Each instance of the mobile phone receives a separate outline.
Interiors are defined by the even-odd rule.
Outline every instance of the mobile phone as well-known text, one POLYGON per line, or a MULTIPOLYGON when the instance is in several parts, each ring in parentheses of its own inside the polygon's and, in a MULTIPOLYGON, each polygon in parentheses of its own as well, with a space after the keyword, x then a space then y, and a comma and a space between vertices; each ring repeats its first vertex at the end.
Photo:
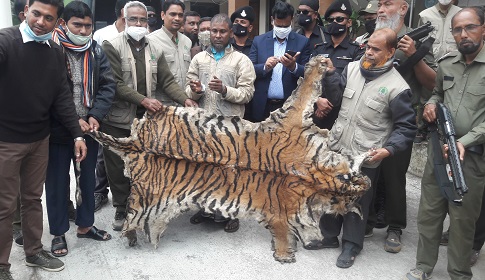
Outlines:
POLYGON ((297 52, 292 50, 287 50, 286 53, 288 53, 291 57, 292 55, 292 57, 296 55, 297 52))

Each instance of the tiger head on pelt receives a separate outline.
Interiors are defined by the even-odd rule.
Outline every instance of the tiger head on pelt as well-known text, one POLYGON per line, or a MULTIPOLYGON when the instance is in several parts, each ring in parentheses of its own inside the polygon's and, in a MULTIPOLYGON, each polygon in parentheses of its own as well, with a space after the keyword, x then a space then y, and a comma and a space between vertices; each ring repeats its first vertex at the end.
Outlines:
POLYGON ((368 178, 360 172, 360 167, 367 154, 354 158, 331 151, 327 147, 327 131, 314 126, 311 117, 313 106, 321 91, 321 83, 326 67, 318 56, 311 59, 305 69, 305 78, 300 80, 298 86, 282 108, 272 113, 268 119, 260 123, 252 123, 237 117, 225 117, 209 114, 202 109, 173 107, 166 107, 154 114, 147 113, 143 119, 134 121, 130 137, 118 139, 100 132, 93 133, 96 139, 122 157, 125 163, 125 175, 131 179, 132 187, 129 200, 127 220, 124 225, 123 233, 131 238, 131 245, 136 241, 134 231, 138 229, 145 231, 150 241, 156 245, 169 222, 183 211, 200 209, 232 218, 241 218, 252 216, 264 224, 272 232, 275 259, 281 262, 295 262, 296 241, 300 240, 306 247, 314 240, 322 240, 318 222, 323 212, 343 214, 351 210, 360 213, 356 202, 370 186, 368 178))

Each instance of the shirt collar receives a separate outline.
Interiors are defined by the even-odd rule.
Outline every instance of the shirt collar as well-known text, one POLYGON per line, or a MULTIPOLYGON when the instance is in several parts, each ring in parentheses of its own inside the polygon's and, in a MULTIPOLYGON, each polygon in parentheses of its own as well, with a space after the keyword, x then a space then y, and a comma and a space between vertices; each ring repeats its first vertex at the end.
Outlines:
POLYGON ((19 25, 19 29, 22 37, 23 43, 26 43, 34 41, 35 42, 42 44, 47 44, 50 48, 51 46, 48 40, 40 42, 35 41, 34 38, 33 38, 27 34, 24 30, 25 29, 27 24, 26 21, 24 21, 19 25))

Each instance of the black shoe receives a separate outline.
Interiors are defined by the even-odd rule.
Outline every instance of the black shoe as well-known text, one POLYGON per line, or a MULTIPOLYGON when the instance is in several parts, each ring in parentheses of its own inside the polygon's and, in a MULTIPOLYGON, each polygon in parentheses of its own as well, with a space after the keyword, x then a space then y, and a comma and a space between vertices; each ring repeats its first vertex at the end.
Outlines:
POLYGON ((322 248, 338 248, 340 244, 339 243, 338 237, 327 237, 329 238, 324 238, 322 241, 322 248))
POLYGON ((76 209, 70 209, 68 213, 69 219, 69 221, 75 222, 76 218, 76 209))
POLYGON ((13 233, 13 240, 16 245, 20 247, 23 247, 23 235, 21 230, 14 230, 13 233))
POLYGON ((108 200, 108 196, 104 194, 99 193, 95 193, 94 195, 95 203, 94 210, 95 212, 99 210, 106 204, 107 204, 108 200))
POLYGON ((116 212, 115 215, 114 222, 113 220, 112 226, 114 231, 121 231, 123 227, 124 223, 126 219, 126 212, 116 212))
POLYGON ((448 230, 444 232, 443 232, 441 237, 440 244, 440 245, 445 246, 449 245, 448 244, 449 234, 449 230, 448 230))
POLYGON ((360 250, 358 248, 354 243, 350 242, 345 242, 342 247, 342 252, 339 256, 336 263, 336 266, 340 268, 347 268, 351 267, 354 263, 355 259, 358 254, 360 250))

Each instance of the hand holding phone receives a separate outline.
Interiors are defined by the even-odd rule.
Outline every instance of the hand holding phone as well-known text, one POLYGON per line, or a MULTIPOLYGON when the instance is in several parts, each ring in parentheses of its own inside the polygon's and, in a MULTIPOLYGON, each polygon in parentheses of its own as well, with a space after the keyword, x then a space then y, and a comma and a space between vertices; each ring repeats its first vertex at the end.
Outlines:
POLYGON ((297 52, 292 50, 287 50, 286 53, 293 57, 294 56, 295 56, 297 52))

